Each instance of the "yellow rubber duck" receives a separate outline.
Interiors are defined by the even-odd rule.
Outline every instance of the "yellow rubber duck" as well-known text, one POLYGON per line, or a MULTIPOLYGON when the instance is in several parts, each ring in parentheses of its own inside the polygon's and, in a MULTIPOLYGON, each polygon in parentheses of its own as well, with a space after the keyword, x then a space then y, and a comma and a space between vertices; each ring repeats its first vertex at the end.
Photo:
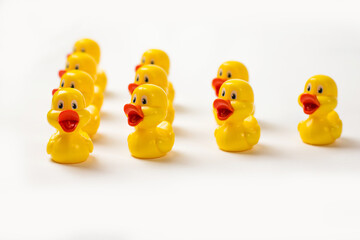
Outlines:
MULTIPOLYGON (((86 53, 80 53, 75 53, 68 56, 65 70, 60 70, 59 73, 61 79, 62 75, 68 71, 73 70, 81 70, 87 72, 94 80, 94 82, 96 82, 97 72, 97 67, 96 62, 93 57, 86 53)), ((102 106, 104 97, 103 93, 98 85, 95 84, 94 89, 94 96, 93 103, 98 109, 100 111, 102 106)))
POLYGON ((60 82, 59 88, 53 90, 53 94, 60 89, 67 88, 74 88, 80 91, 83 95, 85 99, 86 108, 90 113, 90 121, 81 129, 88 133, 89 136, 92 137, 96 134, 100 124, 100 116, 98 108, 93 104, 94 90, 94 81, 92 77, 87 73, 83 71, 79 70, 71 70, 62 75, 60 82))
MULTIPOLYGON (((130 93, 132 94, 135 89, 139 86, 145 84, 153 84, 160 87, 167 93, 168 93, 168 82, 167 75, 165 71, 160 67, 156 65, 144 65, 144 66, 140 68, 136 71, 134 83, 129 84, 128 88, 130 93)), ((175 113, 172 102, 170 101, 169 97, 168 97, 168 101, 167 114, 165 120, 169 122, 169 123, 173 123, 175 113)), ((168 94, 166 95, 169 96, 168 94)))
POLYGON ((308 119, 299 123, 298 130, 303 141, 308 144, 317 145, 324 145, 333 143, 338 138, 341 136, 342 128, 342 122, 337 114, 334 110, 337 105, 337 87, 335 81, 330 77, 323 75, 315 75, 308 80, 305 85, 304 92, 299 96, 298 101, 300 105, 303 109, 304 113, 309 115, 308 119))
POLYGON ((57 131, 50 139, 47 146, 47 153, 51 155, 53 161, 60 163, 79 163, 85 161, 93 150, 93 144, 90 138, 86 132, 82 131, 82 127, 86 125, 90 118, 90 113, 85 107, 85 100, 80 91, 70 88, 64 88, 54 93, 52 101, 52 107, 47 116, 48 121, 57 131))
POLYGON ((163 156, 172 149, 174 143, 175 137, 171 124, 164 120, 166 116, 167 106, 168 101, 165 91, 161 88, 152 84, 143 84, 134 90, 131 97, 131 104, 126 104, 124 107, 124 111, 128 119, 128 125, 135 127, 135 131, 128 136, 128 145, 131 155, 137 158, 142 158, 146 159, 151 158, 157 158, 163 156))
POLYGON ((233 152, 248 150, 258 143, 260 136, 260 127, 255 117, 251 113, 253 112, 254 104, 254 96, 253 91, 248 82, 238 79, 230 79, 221 85, 219 97, 214 101, 213 106, 217 113, 217 118, 224 123, 215 130, 215 137, 218 145, 221 150, 233 152))
POLYGON ((245 65, 240 62, 236 61, 228 61, 223 63, 222 63, 219 68, 217 73, 217 77, 212 80, 212 86, 215 91, 216 96, 218 96, 221 85, 226 81, 230 79, 239 79, 247 81, 249 81, 249 76, 248 71, 245 65))
MULTIPOLYGON (((241 79, 249 82, 249 78, 248 71, 245 65, 240 62, 236 61, 228 61, 223 63, 222 63, 219 68, 217 73, 217 77, 212 80, 212 86, 215 91, 216 96, 218 96, 219 91, 222 84, 226 81, 230 79, 241 79)), ((214 108, 213 113, 216 121, 219 126, 223 123, 217 117, 217 113, 215 109, 214 108)))
MULTIPOLYGON (((168 56, 167 53, 161 50, 157 49, 150 49, 146 51, 142 55, 141 59, 141 63, 136 66, 135 71, 136 71, 141 67, 148 64, 155 65, 159 66, 164 69, 167 74, 168 75, 169 75, 170 61, 168 56)), ((167 94, 170 101, 173 102, 175 94, 175 92, 172 84, 169 80, 168 82, 169 86, 168 85, 168 90, 167 94)))
MULTIPOLYGON (((97 64, 98 66, 100 62, 100 56, 101 52, 100 51, 100 47, 97 42, 91 39, 84 38, 79 40, 74 44, 73 53, 77 53, 81 52, 86 53, 93 57, 97 64)), ((103 93, 105 91, 107 83, 107 77, 103 69, 98 68, 95 81, 95 85, 97 85, 103 93)), ((71 54, 67 55, 70 56, 71 54)))

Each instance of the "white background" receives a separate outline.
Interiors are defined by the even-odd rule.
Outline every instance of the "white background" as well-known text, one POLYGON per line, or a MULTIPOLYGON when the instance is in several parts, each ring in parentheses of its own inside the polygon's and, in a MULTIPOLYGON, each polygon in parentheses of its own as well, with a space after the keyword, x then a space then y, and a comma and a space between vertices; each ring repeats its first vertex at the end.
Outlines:
POLYGON ((94 2, 88 1, 0 1, 0 239, 154 239, 158 240, 181 239, 325 239, 360 239, 360 233, 360 21, 360 8, 356 1, 280 1, 180 1, 139 0, 135 1, 94 2), (47 123, 46 114, 50 108, 51 92, 59 83, 58 70, 64 67, 66 54, 71 50, 74 42, 84 36, 98 40, 102 50, 101 64, 108 76, 108 89, 102 111, 102 121, 98 134, 94 140, 94 152, 87 162, 77 165, 61 165, 52 162, 46 152, 47 141, 55 130, 47 123), (173 151, 164 158, 156 160, 140 160, 130 157, 127 146, 127 135, 132 131, 123 112, 123 105, 130 101, 126 86, 134 79, 134 67, 139 62, 142 52, 150 48, 164 49, 171 58, 170 78, 176 89, 175 109, 177 114, 174 125, 176 140, 173 151), (235 154, 218 150, 213 133, 216 127, 212 114, 213 91, 210 86, 220 64, 227 60, 239 60, 247 65, 255 94, 256 114, 262 129, 261 141, 251 151, 235 154), (344 124, 342 137, 334 145, 318 147, 303 144, 297 131, 297 123, 307 117, 296 101, 307 79, 316 74, 326 74, 334 78, 338 86, 339 94, 337 110, 344 124))

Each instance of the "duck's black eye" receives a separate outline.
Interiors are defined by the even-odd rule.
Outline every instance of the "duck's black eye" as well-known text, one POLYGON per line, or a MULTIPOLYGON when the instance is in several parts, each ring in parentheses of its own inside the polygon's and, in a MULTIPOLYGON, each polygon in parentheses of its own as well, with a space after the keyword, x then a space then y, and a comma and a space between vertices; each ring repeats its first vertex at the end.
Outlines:
POLYGON ((237 97, 236 93, 234 91, 231 95, 231 99, 235 100, 237 97))
POLYGON ((137 75, 136 80, 138 83, 139 79, 139 75, 137 75))
POLYGON ((219 76, 222 76, 222 69, 220 69, 219 74, 219 76))
POLYGON ((142 103, 142 104, 146 104, 147 103, 147 99, 144 97, 141 99, 142 103))
POLYGON ((307 91, 310 91, 311 89, 311 85, 309 84, 307 88, 307 91))
POLYGON ((75 66, 76 71, 77 70, 79 70, 79 65, 77 63, 75 66))
POLYGON ((58 108, 61 109, 63 109, 64 105, 63 101, 60 100, 58 104, 58 108))
POLYGON ((147 84, 149 81, 149 80, 147 76, 146 75, 144 80, 147 84))
POLYGON ((135 95, 132 102, 135 103, 136 101, 136 97, 135 95))
POLYGON ((69 68, 69 63, 66 63, 66 68, 69 68))
POLYGON ((70 87, 73 88, 75 88, 75 84, 73 83, 71 83, 70 87))
POLYGON ((83 48, 82 47, 81 52, 85 52, 85 49, 83 48))
POLYGON ((76 52, 76 48, 74 46, 73 51, 74 52, 76 52))
POLYGON ((230 77, 232 76, 230 72, 229 72, 227 76, 228 78, 232 78, 230 77))
POLYGON ((150 60, 152 61, 149 63, 154 64, 154 60, 150 60))
POLYGON ((142 61, 142 63, 145 63, 145 58, 143 58, 142 61))
POLYGON ((61 86, 62 87, 64 87, 64 81, 62 81, 61 86))
POLYGON ((318 89, 318 93, 320 93, 320 95, 323 91, 323 88, 320 86, 318 89))
POLYGON ((223 90, 221 95, 224 97, 225 95, 225 89, 223 90))
POLYGON ((73 109, 77 109, 77 103, 74 99, 71 104, 72 108, 73 109))

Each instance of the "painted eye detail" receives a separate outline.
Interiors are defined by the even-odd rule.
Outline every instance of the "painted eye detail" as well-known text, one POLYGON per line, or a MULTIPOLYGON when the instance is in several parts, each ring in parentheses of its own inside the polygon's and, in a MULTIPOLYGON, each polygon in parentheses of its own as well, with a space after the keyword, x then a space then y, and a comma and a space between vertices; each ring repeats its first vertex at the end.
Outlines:
POLYGON ((219 74, 219 76, 222 76, 222 69, 220 69, 219 74))
POLYGON ((136 95, 134 95, 132 102, 135 103, 136 101, 136 95))
POLYGON ((320 86, 318 88, 318 93, 322 94, 321 93, 323 92, 323 88, 324 87, 320 86))
POLYGON ((141 99, 142 104, 147 104, 147 97, 145 96, 144 95, 141 99))
POLYGON ((150 60, 152 61, 149 63, 154 64, 154 60, 150 60))
POLYGON ((307 91, 310 91, 311 89, 311 84, 308 84, 307 89, 307 91))
POLYGON ((76 70, 79 70, 79 64, 76 64, 75 67, 76 70))
POLYGON ((71 88, 75 88, 75 86, 74 82, 71 82, 70 86, 71 88))
POLYGON ((74 52, 76 52, 76 48, 74 46, 73 51, 74 52))
POLYGON ((221 95, 224 97, 225 95, 225 90, 224 88, 221 95))
POLYGON ((145 63, 145 56, 142 60, 142 63, 145 63))
POLYGON ((77 109, 78 105, 77 106, 77 101, 76 100, 72 100, 71 105, 73 110, 74 108, 74 110, 77 109))
POLYGON ((234 90, 231 94, 231 99, 234 100, 237 98, 237 95, 235 91, 234 90))
POLYGON ((64 87, 65 82, 64 79, 61 83, 61 87, 64 87))
POLYGON ((85 49, 83 48, 82 47, 81 52, 85 52, 85 49))
POLYGON ((66 66, 67 70, 69 67, 69 63, 67 61, 66 66))
POLYGON ((139 79, 139 75, 137 75, 136 80, 138 83, 139 79))
POLYGON ((228 72, 228 73, 227 77, 230 78, 231 78, 232 75, 231 72, 228 72))
POLYGON ((144 80, 147 84, 149 81, 149 80, 147 76, 145 76, 144 80))
POLYGON ((64 103, 61 99, 60 101, 59 99, 58 106, 59 109, 63 109, 64 105, 64 103))

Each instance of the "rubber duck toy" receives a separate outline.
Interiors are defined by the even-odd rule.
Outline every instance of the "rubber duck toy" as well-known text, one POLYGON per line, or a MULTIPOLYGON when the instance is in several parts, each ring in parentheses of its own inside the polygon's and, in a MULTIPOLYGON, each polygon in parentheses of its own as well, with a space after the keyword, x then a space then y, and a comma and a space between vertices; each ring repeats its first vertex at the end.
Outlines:
MULTIPOLYGON (((249 79, 248 71, 245 65, 240 62, 236 61, 227 61, 222 64, 219 68, 217 73, 217 77, 213 79, 212 84, 212 86, 215 91, 216 96, 218 96, 219 91, 222 84, 226 81, 230 79, 241 79, 246 81, 250 80, 249 79)), ((215 108, 213 111, 216 123, 221 126, 222 122, 222 121, 217 118, 217 113, 215 108)), ((255 112, 255 107, 254 110, 255 112)))
POLYGON ((315 145, 324 145, 333 143, 338 138, 341 136, 342 128, 342 122, 337 114, 334 110, 337 105, 337 87, 335 81, 330 77, 323 75, 316 75, 307 80, 305 85, 304 92, 299 96, 298 101, 300 105, 303 109, 304 113, 309 115, 308 119, 299 123, 298 128, 301 138, 305 143, 315 145))
POLYGON ((135 127, 135 131, 128 136, 128 145, 131 155, 137 158, 149 159, 150 158, 157 158, 163 156, 172 149, 174 143, 175 137, 171 124, 165 120, 167 109, 167 105, 168 103, 166 94, 164 90, 158 86, 151 84, 143 84, 134 90, 131 97, 131 104, 126 104, 124 107, 124 111, 128 119, 128 124, 133 127, 135 127))
POLYGON ((75 70, 71 70, 62 75, 59 88, 53 90, 53 94, 60 89, 67 88, 74 88, 80 91, 83 95, 85 99, 86 108, 90 113, 90 120, 83 128, 84 131, 87 132, 90 137, 93 137, 96 133, 99 127, 100 123, 100 116, 98 108, 93 104, 94 90, 94 81, 92 77, 87 73, 83 71, 75 70))
MULTIPOLYGON (((93 57, 97 64, 98 66, 100 62, 100 53, 101 55, 100 47, 97 42, 91 39, 84 38, 77 41, 74 45, 73 49, 73 53, 77 53, 81 52, 86 53, 93 57)), ((97 68, 97 74, 96 78, 95 83, 100 89, 103 93, 105 91, 107 82, 107 77, 103 69, 97 68)), ((67 55, 70 56, 71 54, 67 55)))
POLYGON ((47 145, 47 153, 51 155, 53 161, 60 163, 79 163, 85 161, 93 150, 93 144, 90 138, 86 132, 82 131, 82 127, 86 125, 90 118, 90 113, 85 107, 85 100, 80 91, 70 88, 63 88, 63 89, 56 91, 52 99, 52 107, 47 116, 48 122, 57 129, 56 133, 52 135, 47 145))
POLYGON ((215 137, 218 145, 221 150, 233 152, 248 150, 258 143, 260 136, 260 127, 255 117, 251 113, 253 112, 254 104, 254 96, 253 91, 248 82, 238 79, 230 79, 221 85, 219 97, 214 101, 213 106, 217 113, 217 118, 224 122, 215 131, 215 137))
MULTIPOLYGON (((161 50, 157 49, 150 49, 146 51, 142 55, 141 59, 141 63, 139 64, 135 67, 135 71, 136 71, 141 67, 148 64, 155 65, 159 66, 164 69, 167 74, 168 75, 169 75, 170 61, 168 56, 167 53, 161 50)), ((172 84, 169 80, 168 82, 169 86, 168 85, 168 90, 167 94, 170 101, 173 102, 175 94, 175 92, 172 84)))
MULTIPOLYGON (((59 74, 60 79, 65 72, 72 70, 79 70, 84 71, 89 74, 94 80, 94 82, 96 82, 97 72, 97 67, 96 62, 93 57, 86 53, 78 53, 78 52, 72 54, 68 56, 65 70, 61 70, 60 69, 59 74)), ((104 97, 103 93, 98 85, 95 84, 94 89, 94 95, 93 104, 98 108, 99 112, 102 106, 104 97)))
POLYGON ((248 71, 245 65, 240 62, 236 61, 228 61, 223 63, 222 63, 218 70, 217 75, 217 77, 212 80, 212 86, 215 91, 216 96, 218 96, 221 85, 226 81, 230 79, 239 79, 247 81, 249 81, 249 76, 248 71))
MULTIPOLYGON (((132 94, 135 89, 139 86, 145 84, 152 84, 156 85, 160 87, 167 93, 168 93, 168 82, 167 75, 165 71, 160 67, 155 65, 144 65, 144 66, 140 68, 136 71, 134 83, 129 84, 128 88, 130 93, 132 94)), ((168 101, 167 114, 165 120, 169 122, 169 123, 173 123, 175 113, 172 102, 171 102, 168 97, 168 101)), ((166 95, 169 96, 168 94, 166 95)))

